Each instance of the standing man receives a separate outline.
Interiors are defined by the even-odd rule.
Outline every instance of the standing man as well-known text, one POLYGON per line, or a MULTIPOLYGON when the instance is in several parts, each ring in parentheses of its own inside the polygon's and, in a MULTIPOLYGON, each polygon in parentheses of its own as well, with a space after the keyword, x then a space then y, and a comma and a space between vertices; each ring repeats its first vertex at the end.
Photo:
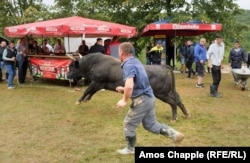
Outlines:
MULTIPOLYGON (((229 58, 228 62, 231 66, 232 69, 241 69, 242 65, 242 61, 245 66, 246 64, 246 55, 243 48, 241 48, 240 43, 237 41, 234 42, 234 46, 231 50, 229 54, 229 58)), ((232 74, 234 79, 234 84, 239 84, 239 78, 238 80, 234 72, 232 70, 232 74)))
POLYGON ((83 56, 87 54, 89 50, 89 48, 86 44, 86 41, 84 40, 82 40, 81 44, 78 49, 78 52, 83 56))
POLYGON ((136 141, 136 130, 139 124, 142 123, 143 127, 147 130, 153 133, 157 134, 161 134, 172 139, 174 143, 180 143, 184 139, 184 135, 165 124, 162 124, 157 121, 155 115, 155 97, 152 89, 149 83, 148 77, 144 67, 139 60, 133 57, 133 48, 132 44, 128 42, 120 43, 119 50, 119 56, 122 63, 121 67, 123 71, 123 78, 125 82, 125 86, 119 86, 115 89, 120 93, 124 93, 122 99, 118 101, 117 106, 118 108, 125 107, 130 98, 132 101, 130 108, 124 120, 124 128, 127 145, 124 149, 117 150, 118 153, 123 154, 134 154, 134 152, 136 141))
MULTIPOLYGON (((4 81, 3 80, 3 76, 2 75, 4 66, 3 55, 4 50, 6 49, 7 43, 6 41, 1 41, 0 48, 0 82, 4 81)), ((7 79, 7 76, 6 77, 7 79)))
POLYGON ((3 58, 6 69, 6 71, 8 74, 8 89, 13 89, 15 88, 13 84, 13 80, 16 74, 15 68, 15 64, 16 60, 17 50, 16 50, 14 41, 10 41, 9 46, 4 50, 3 54, 3 58))
POLYGON ((206 46, 206 40, 205 38, 201 38, 200 41, 200 43, 196 45, 194 49, 195 61, 198 75, 197 76, 197 80, 196 87, 199 88, 204 88, 203 80, 205 69, 205 64, 207 60, 207 59, 206 55, 207 51, 205 44, 206 46))
POLYGON ((97 39, 96 43, 92 46, 91 47, 88 53, 88 54, 91 53, 95 53, 99 52, 105 54, 106 53, 105 49, 103 45, 103 39, 101 38, 97 38, 97 39))
POLYGON ((169 65, 174 69, 175 69, 175 62, 174 58, 175 54, 175 46, 173 40, 172 42, 171 40, 170 45, 167 46, 167 48, 166 55, 167 53, 166 58, 166 64, 169 65), (171 63, 172 61, 172 65, 171 63))
POLYGON ((225 47, 224 43, 223 42, 222 36, 218 34, 216 37, 215 43, 211 44, 207 52, 208 66, 209 67, 211 68, 213 82, 211 86, 210 84, 210 95, 213 97, 221 97, 219 93, 218 94, 218 89, 221 79, 221 69, 223 68, 222 63, 224 57, 225 47))
POLYGON ((151 64, 150 57, 150 51, 152 47, 152 43, 150 42, 148 42, 148 45, 146 47, 146 64, 149 65, 151 64))
POLYGON ((54 47, 54 53, 59 54, 66 54, 66 51, 64 46, 61 41, 61 39, 57 39, 57 42, 55 46, 54 47))
POLYGON ((194 77, 195 75, 195 73, 192 67, 193 66, 194 58, 194 49, 193 42, 190 40, 188 40, 187 43, 187 49, 185 61, 186 61, 186 67, 188 70, 188 74, 187 79, 190 79, 191 77, 191 73, 192 73, 194 77))
POLYGON ((149 53, 150 59, 152 65, 161 65, 161 57, 163 52, 162 41, 160 40, 158 40, 156 44, 157 45, 152 48, 151 49, 149 53))

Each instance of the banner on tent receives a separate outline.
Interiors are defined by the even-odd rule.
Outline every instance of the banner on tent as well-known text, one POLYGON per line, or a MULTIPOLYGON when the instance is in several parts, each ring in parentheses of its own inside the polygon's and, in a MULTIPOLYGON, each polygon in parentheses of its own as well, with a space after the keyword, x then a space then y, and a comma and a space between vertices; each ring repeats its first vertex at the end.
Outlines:
POLYGON ((31 57, 30 60, 31 67, 33 76, 35 77, 42 78, 56 79, 63 80, 67 80, 67 75, 69 71, 69 65, 71 62, 71 60, 67 59, 46 58, 39 58, 31 57))

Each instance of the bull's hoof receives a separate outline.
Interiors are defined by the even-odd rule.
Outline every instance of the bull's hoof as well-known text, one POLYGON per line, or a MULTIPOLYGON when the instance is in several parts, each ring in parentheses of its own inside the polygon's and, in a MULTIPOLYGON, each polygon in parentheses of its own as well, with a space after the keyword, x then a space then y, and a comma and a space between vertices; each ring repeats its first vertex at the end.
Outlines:
POLYGON ((82 103, 78 101, 77 100, 76 105, 80 105, 82 103))

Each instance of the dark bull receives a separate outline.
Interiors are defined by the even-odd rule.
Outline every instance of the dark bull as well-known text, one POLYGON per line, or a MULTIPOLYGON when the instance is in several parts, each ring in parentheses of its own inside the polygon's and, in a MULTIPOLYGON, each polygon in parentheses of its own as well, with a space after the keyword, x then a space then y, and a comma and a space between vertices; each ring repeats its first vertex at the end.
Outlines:
MULTIPOLYGON (((121 68, 121 62, 116 58, 98 53, 92 53, 77 59, 71 56, 68 56, 73 60, 69 67, 68 79, 77 79, 84 78, 91 82, 80 98, 77 102, 77 104, 90 100, 93 95, 98 91, 102 89, 108 89, 106 90, 116 91, 116 86, 124 86, 123 76, 121 68)), ((173 71, 170 67, 166 65, 162 66, 156 65, 145 65, 146 70, 149 78, 150 83, 154 92, 155 96, 162 101, 169 104, 172 109, 172 119, 174 122, 177 118, 177 107, 178 105, 186 118, 188 118, 189 114, 181 100, 179 95, 176 91, 175 84, 175 80, 173 71)))

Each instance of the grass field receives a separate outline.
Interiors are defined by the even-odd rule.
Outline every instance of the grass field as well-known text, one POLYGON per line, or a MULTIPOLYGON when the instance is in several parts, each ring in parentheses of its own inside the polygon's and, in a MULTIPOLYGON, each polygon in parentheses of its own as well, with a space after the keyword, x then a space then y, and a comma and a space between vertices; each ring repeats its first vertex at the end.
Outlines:
MULTIPOLYGON (((8 90, 6 82, 0 83, 0 147, 0 163, 7 163, 79 163, 83 162, 100 163, 126 163, 134 162, 134 156, 122 156, 116 153, 116 150, 125 147, 122 123, 128 108, 118 109, 114 106, 123 95, 109 91, 101 91, 94 95, 91 101, 76 106, 75 103, 86 87, 80 87, 82 91, 75 91, 74 88, 70 88, 68 82, 47 80, 41 79, 32 83, 27 79, 27 84, 23 87, 18 86, 13 90, 8 90)), ((239 87, 232 84, 232 74, 228 73, 222 75, 221 85, 219 90, 223 97, 221 98, 213 98, 209 96, 209 85, 211 82, 211 74, 206 74, 204 79, 205 89, 195 88, 196 79, 186 80, 184 74, 175 74, 177 89, 181 97, 184 104, 191 114, 191 119, 184 119, 180 110, 178 110, 178 120, 175 122, 170 122, 171 112, 170 106, 158 100, 156 104, 156 115, 159 121, 168 124, 174 128, 184 133, 185 138, 181 146, 250 146, 250 90, 241 91, 239 87)), ((146 131, 140 126, 137 133, 137 146, 173 146, 171 140, 160 135, 156 135, 146 131)))

